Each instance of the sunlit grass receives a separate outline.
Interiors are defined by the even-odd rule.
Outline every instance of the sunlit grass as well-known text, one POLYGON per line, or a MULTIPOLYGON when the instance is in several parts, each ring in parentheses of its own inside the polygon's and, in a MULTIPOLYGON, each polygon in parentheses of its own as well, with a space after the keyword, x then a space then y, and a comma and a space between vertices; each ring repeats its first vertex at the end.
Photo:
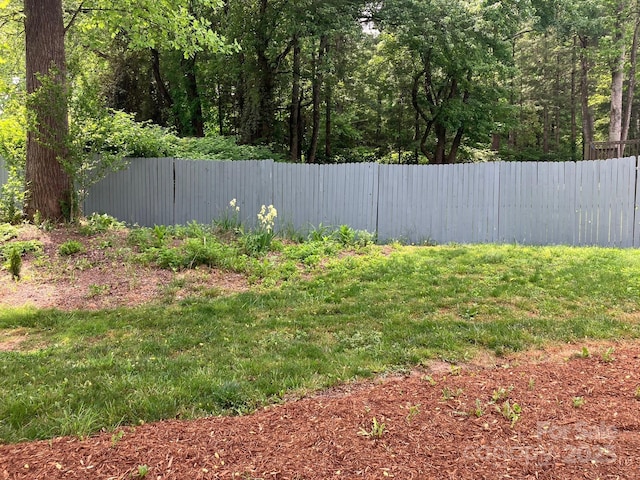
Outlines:
POLYGON ((501 355, 554 342, 579 342, 585 339, 638 338, 640 327, 634 319, 640 293, 640 251, 591 248, 451 245, 435 247, 370 247, 350 256, 328 257, 321 251, 287 251, 290 257, 320 255, 312 261, 319 267, 276 288, 205 299, 192 298, 176 305, 93 312, 10 310, 0 311, 0 333, 17 330, 28 339, 16 349, 0 353, 0 441, 9 442, 67 434, 86 435, 99 430, 169 418, 250 412, 258 406, 282 400, 287 394, 321 389, 334 384, 420 364, 434 357, 456 362, 471 359, 481 349, 501 355))

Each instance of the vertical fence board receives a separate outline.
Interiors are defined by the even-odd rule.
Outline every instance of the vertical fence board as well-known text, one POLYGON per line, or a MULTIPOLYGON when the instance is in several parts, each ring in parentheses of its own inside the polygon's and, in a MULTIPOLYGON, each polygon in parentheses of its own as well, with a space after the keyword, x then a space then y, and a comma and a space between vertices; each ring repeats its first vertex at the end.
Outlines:
POLYGON ((5 162, 3 158, 0 158, 0 187, 6 183, 7 183, 8 179, 8 171, 5 162))

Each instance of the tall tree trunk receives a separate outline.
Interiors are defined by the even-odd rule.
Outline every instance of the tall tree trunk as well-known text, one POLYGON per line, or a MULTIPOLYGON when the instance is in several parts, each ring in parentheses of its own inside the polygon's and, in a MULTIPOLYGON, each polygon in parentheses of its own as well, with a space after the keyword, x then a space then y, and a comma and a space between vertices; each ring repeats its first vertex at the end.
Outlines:
POLYGON ((462 126, 457 129, 456 134, 452 142, 451 148, 448 156, 447 157, 447 163, 452 164, 456 163, 458 148, 459 150, 464 133, 464 127, 462 126))
POLYGON ((300 139, 299 135, 300 111, 300 87, 301 65, 300 57, 301 53, 301 49, 298 34, 294 34, 293 57, 293 74, 290 113, 290 121, 289 148, 290 160, 293 162, 300 162, 300 139))
POLYGON ((67 91, 62 0, 24 0, 26 58, 27 92, 31 97, 28 106, 29 112, 37 123, 27 132, 26 183, 28 195, 25 207, 25 212, 30 219, 37 212, 45 219, 56 221, 72 215, 72 182, 61 163, 66 154, 65 144, 69 131, 67 109, 67 91), (41 78, 48 78, 44 87, 41 78))
POLYGON ((332 100, 332 86, 330 82, 327 82, 325 89, 325 157, 328 161, 332 156, 332 107, 333 109, 332 100))
POLYGON ((321 92, 323 81, 323 62, 324 56, 327 46, 327 35, 322 35, 320 39, 320 43, 317 57, 314 58, 312 62, 313 75, 312 88, 312 102, 313 106, 312 119, 312 134, 311 141, 307 157, 307 163, 317 163, 317 150, 320 127, 320 114, 321 92))
POLYGON ((589 105, 590 94, 589 93, 589 61, 587 53, 588 43, 588 39, 584 38, 580 38, 581 46, 580 50, 581 72, 580 86, 581 90, 582 123, 584 150, 585 157, 594 139, 594 124, 592 112, 589 105))
POLYGON ((572 49, 571 90, 571 107, 570 111, 571 119, 571 161, 578 161, 577 154, 577 114, 576 101, 577 95, 576 80, 577 74, 576 67, 577 63, 576 46, 576 39, 574 36, 572 49))
POLYGON ((187 106, 189 117, 189 134, 198 137, 204 137, 204 122, 201 99, 199 93, 196 74, 196 55, 186 59, 182 59, 181 63, 183 67, 187 106))
POLYGON ((442 164, 446 163, 446 157, 445 153, 446 145, 446 127, 440 123, 436 123, 434 129, 436 136, 437 143, 434 156, 434 164, 442 164))
POLYGON ((545 101, 545 105, 543 107, 543 141, 542 148, 543 154, 547 155, 549 152, 549 128, 550 130, 549 123, 549 116, 548 107, 545 101))
POLYGON ((636 12, 636 16, 631 50, 630 53, 630 63, 629 78, 627 86, 627 96, 623 111, 621 141, 626 142, 628 138, 634 97, 635 93, 637 63, 638 43, 640 31, 640 12, 636 12))
POLYGON ((618 46, 620 52, 615 62, 611 67, 611 98, 610 111, 609 142, 620 142, 622 135, 623 101, 624 71, 626 57, 626 50, 623 38, 623 13, 626 2, 619 2, 617 8, 617 18, 613 34, 614 45, 618 46))
POLYGON ((618 57, 616 66, 611 70, 611 102, 610 111, 609 142, 620 142, 622 135, 622 117, 623 95, 624 73, 624 67, 626 56, 623 46, 621 55, 618 57))
POLYGON ((217 103, 217 115, 219 135, 224 135, 224 109, 223 90, 222 83, 218 80, 216 83, 217 103))
POLYGON ((173 99, 167 87, 162 78, 161 70, 160 65, 160 55, 158 50, 154 48, 150 49, 152 58, 152 69, 154 78, 163 103, 165 107, 169 108, 173 107, 173 99))

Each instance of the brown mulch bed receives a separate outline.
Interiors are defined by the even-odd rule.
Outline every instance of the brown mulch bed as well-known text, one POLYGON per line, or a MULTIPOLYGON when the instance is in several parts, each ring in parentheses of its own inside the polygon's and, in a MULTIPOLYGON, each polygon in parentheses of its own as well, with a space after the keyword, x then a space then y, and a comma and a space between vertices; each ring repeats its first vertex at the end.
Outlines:
POLYGON ((640 427, 638 389, 640 382, 640 344, 618 344, 610 361, 603 360, 604 345, 591 345, 591 358, 568 357, 570 352, 580 352, 578 345, 563 351, 531 353, 502 360, 502 364, 489 367, 465 366, 459 371, 442 363, 424 371, 361 383, 265 409, 244 417, 227 417, 185 421, 175 420, 124 428, 121 433, 108 432, 87 439, 63 438, 46 441, 0 446, 0 479, 65 479, 88 478, 113 479, 139 478, 140 467, 149 469, 145 478, 162 479, 383 479, 636 479, 640 474, 640 427), (515 402, 522 408, 518 419, 513 423, 500 412, 506 400, 513 409, 515 402), (384 426, 379 436, 373 435, 373 419, 384 426), (506 392, 496 403, 492 399, 501 388, 506 392))

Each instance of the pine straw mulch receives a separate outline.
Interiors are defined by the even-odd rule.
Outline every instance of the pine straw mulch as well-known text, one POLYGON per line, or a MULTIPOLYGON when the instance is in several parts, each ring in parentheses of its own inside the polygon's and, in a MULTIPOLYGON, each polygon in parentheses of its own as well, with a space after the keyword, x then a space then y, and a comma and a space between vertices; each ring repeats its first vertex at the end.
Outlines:
POLYGON ((118 479, 139 478, 147 467, 146 479, 298 479, 636 479, 640 474, 640 428, 638 390, 640 383, 640 343, 618 343, 612 355, 605 353, 606 345, 590 344, 590 358, 574 355, 582 346, 572 346, 502 359, 494 366, 465 365, 459 370, 446 364, 433 364, 431 369, 354 384, 261 410, 251 415, 183 421, 172 420, 122 429, 118 432, 106 432, 86 439, 70 438, 0 446, 0 479, 118 479), (498 409, 505 410, 505 401, 522 406, 518 419, 507 419, 498 409), (496 403, 492 400, 502 388, 503 395, 496 403), (385 428, 373 429, 373 419, 385 428))

